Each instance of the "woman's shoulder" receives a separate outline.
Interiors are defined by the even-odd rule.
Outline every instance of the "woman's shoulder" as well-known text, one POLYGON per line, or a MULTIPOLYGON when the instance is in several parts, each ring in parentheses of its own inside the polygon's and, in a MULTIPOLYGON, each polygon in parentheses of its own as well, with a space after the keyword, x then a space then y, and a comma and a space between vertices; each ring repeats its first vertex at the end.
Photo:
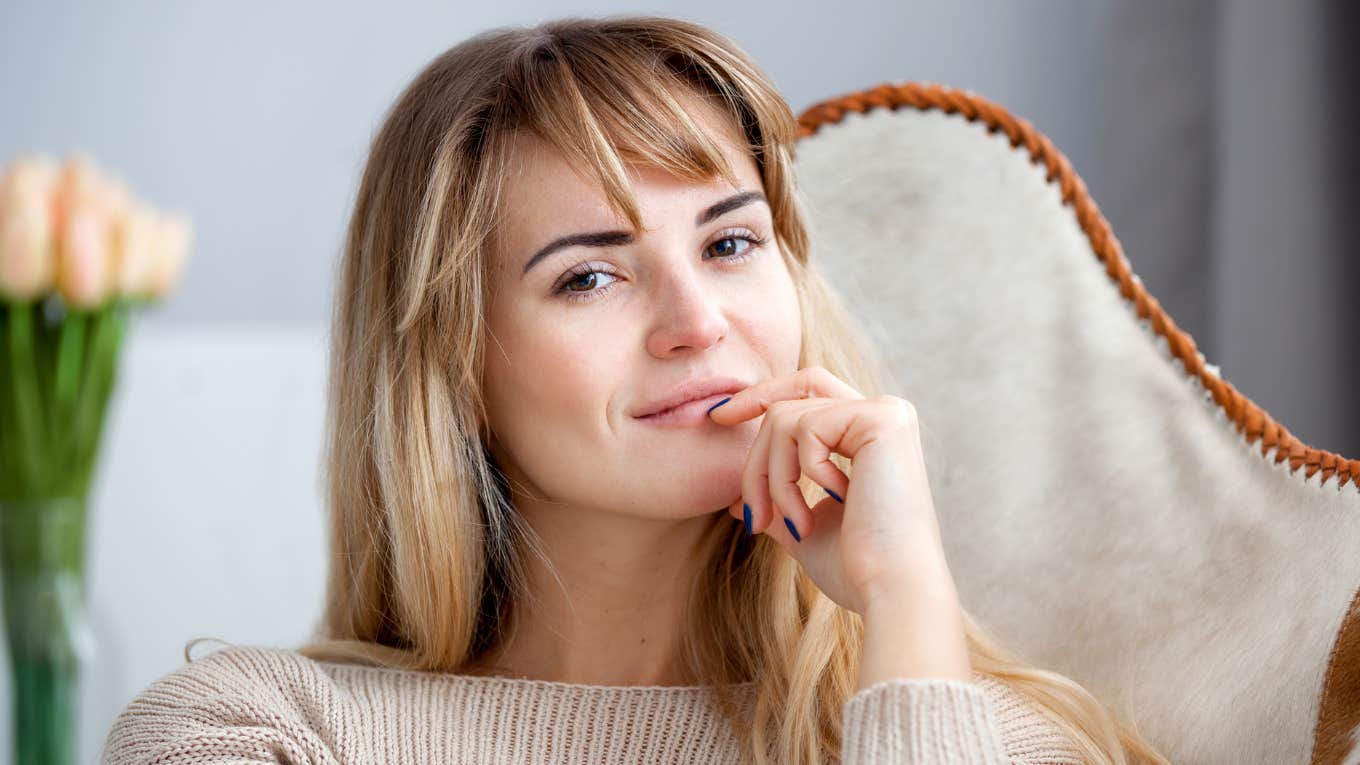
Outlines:
POLYGON ((191 754, 211 760, 267 751, 287 753, 300 762, 335 762, 335 747, 345 744, 345 732, 332 726, 336 721, 336 687, 317 663, 291 650, 261 646, 227 644, 223 647, 200 656, 160 677, 141 690, 116 717, 106 737, 100 761, 107 764, 171 760, 191 754))
POLYGON ((224 647, 200 653, 151 683, 137 696, 164 695, 189 699, 208 694, 216 696, 247 693, 258 697, 262 691, 286 691, 297 686, 299 679, 322 676, 319 664, 289 649, 257 645, 234 644, 219 641, 224 647))
POLYGON ((974 671, 972 682, 981 687, 992 704, 1006 753, 1012 762, 1060 765, 1085 765, 1086 760, 1068 732, 1051 718, 1037 703, 1000 678, 974 671))
POLYGON ((245 676, 271 678, 292 673, 315 673, 318 669, 317 663, 297 652, 290 649, 262 645, 238 644, 215 640, 223 647, 201 652, 170 674, 200 674, 215 675, 224 673, 245 676))
POLYGON ((217 697, 244 695, 261 702, 315 700, 319 695, 324 696, 329 683, 323 665, 293 650, 261 645, 235 644, 220 641, 223 647, 199 653, 155 681, 140 694, 156 693, 194 699, 205 694, 217 697))

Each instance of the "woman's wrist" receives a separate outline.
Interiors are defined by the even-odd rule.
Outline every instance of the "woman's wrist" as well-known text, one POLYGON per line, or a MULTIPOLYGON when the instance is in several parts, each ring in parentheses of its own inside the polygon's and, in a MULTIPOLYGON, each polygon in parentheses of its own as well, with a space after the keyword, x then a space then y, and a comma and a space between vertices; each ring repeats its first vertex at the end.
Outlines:
POLYGON ((857 690, 862 690, 876 683, 895 678, 912 679, 938 678, 970 680, 972 676, 961 606, 954 583, 941 554, 935 564, 918 558, 915 567, 898 577, 887 578, 875 584, 867 594, 863 617, 864 637, 857 690))

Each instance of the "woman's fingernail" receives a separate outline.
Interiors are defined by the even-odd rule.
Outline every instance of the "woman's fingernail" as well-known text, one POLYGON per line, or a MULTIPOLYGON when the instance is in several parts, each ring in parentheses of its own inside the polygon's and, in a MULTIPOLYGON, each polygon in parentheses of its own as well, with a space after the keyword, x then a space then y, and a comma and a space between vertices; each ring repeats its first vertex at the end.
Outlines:
POLYGON ((752 519, 751 510, 748 504, 743 503, 744 522, 747 535, 752 536, 752 519))
POLYGON ((731 400, 731 395, 718 402, 709 408, 706 413, 711 413, 715 409, 731 400))
POLYGON ((796 528, 789 518, 785 518, 784 522, 786 526, 797 542, 801 542, 801 538, 796 528))
POLYGON ((823 487, 827 494, 836 501, 844 504, 843 499, 835 492, 827 488, 823 487))

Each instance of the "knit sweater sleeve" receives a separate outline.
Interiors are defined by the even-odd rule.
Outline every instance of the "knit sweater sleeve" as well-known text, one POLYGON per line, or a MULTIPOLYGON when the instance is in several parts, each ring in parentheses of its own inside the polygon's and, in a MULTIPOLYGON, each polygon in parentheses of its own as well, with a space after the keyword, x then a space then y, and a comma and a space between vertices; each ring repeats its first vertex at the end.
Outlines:
POLYGON ((281 652, 250 646, 233 646, 196 659, 159 679, 139 693, 115 719, 105 739, 100 762, 104 765, 183 765, 239 763, 273 763, 293 765, 336 765, 347 744, 332 733, 343 728, 333 724, 333 689, 303 663, 281 652))
POLYGON ((848 765, 1080 765, 1086 761, 1071 739, 1032 705, 997 681, 979 679, 975 672, 975 681, 948 679, 889 679, 860 690, 845 703, 842 715, 842 764, 848 765))

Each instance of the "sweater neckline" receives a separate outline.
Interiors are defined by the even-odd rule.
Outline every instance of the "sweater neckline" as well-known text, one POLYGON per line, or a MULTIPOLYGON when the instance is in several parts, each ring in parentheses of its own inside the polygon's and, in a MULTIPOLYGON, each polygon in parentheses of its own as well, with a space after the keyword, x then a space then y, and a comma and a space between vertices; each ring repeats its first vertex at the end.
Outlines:
MULTIPOLYGON (((661 685, 611 685, 585 684, 498 675, 475 675, 435 672, 339 662, 322 662, 345 670, 366 671, 381 673, 410 675, 422 678, 436 678, 443 681, 464 683, 496 688, 513 689, 536 689, 544 691, 582 692, 619 695, 646 695, 662 693, 690 694, 711 692, 716 686, 710 685, 665 686, 661 685)), ((753 690, 758 682, 753 680, 730 685, 734 690, 741 691, 753 690)))
MULTIPOLYGON (((660 692, 689 693, 711 691, 715 686, 707 685, 665 686, 659 685, 605 685, 572 683, 519 677, 447 674, 443 676, 462 681, 515 688, 525 687, 607 693, 656 693, 660 692)), ((757 684, 754 680, 732 685, 736 689, 753 688, 757 684)))

